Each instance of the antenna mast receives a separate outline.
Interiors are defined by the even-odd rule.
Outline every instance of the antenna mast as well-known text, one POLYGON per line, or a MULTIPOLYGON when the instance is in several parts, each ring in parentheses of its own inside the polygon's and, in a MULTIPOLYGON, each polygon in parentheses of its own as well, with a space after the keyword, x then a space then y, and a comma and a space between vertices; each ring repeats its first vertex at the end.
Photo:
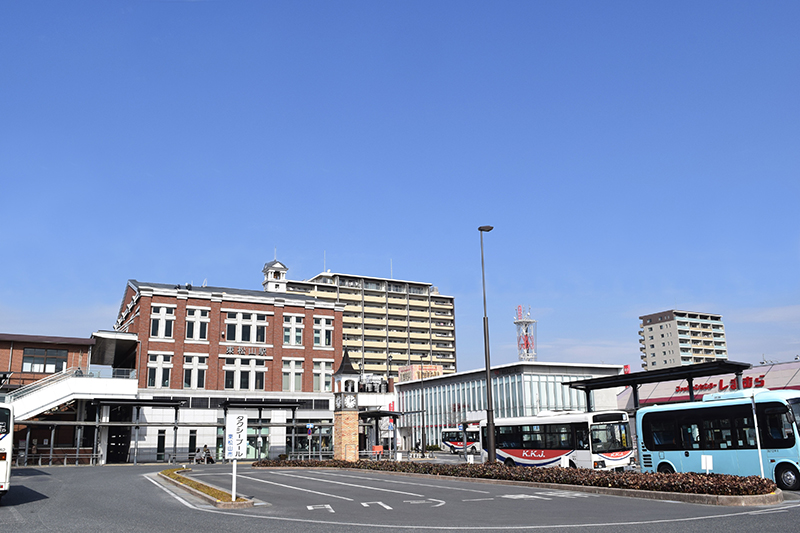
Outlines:
POLYGON ((535 348, 536 344, 536 331, 537 321, 531 318, 530 311, 530 306, 527 314, 524 315, 523 306, 518 306, 516 310, 516 315, 514 323, 517 329, 517 336, 518 356, 520 361, 537 361, 537 356, 535 348))

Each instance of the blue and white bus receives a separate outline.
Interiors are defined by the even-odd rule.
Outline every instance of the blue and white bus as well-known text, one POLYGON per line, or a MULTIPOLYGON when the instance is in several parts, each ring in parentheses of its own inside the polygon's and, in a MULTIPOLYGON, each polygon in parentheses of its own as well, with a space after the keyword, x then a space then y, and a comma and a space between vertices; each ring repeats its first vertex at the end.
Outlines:
POLYGON ((747 389, 740 391, 705 395, 702 401, 660 405, 640 409, 636 416, 636 422, 641 470, 645 472, 704 472, 702 456, 711 456, 712 472, 744 476, 761 475, 774 480, 782 490, 800 490, 800 446, 797 422, 800 418, 800 391, 786 390, 776 391, 747 389))
POLYGON ((13 431, 14 427, 13 410, 11 404, 0 403, 0 499, 8 492, 9 488, 13 446, 13 431))

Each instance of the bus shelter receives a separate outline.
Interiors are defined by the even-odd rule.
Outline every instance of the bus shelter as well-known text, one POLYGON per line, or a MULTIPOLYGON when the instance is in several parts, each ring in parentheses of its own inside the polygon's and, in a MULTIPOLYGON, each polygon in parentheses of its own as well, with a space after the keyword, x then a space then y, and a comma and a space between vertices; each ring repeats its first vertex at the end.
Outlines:
POLYGON ((674 380, 687 380, 690 400, 694 401, 693 379, 697 378, 732 373, 736 376, 737 388, 742 389, 742 373, 753 366, 749 363, 726 361, 714 361, 670 368, 664 368, 656 370, 596 378, 568 383, 569 387, 583 391, 586 396, 587 413, 592 411, 591 392, 598 389, 631 386, 633 395, 634 409, 638 409, 639 405, 638 387, 642 384, 674 380))

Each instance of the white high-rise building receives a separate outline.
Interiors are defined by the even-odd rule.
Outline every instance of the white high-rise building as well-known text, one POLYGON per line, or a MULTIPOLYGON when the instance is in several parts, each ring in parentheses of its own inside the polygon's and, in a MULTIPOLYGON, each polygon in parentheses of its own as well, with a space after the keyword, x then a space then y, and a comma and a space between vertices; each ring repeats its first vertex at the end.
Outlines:
POLYGON ((717 314, 675 310, 668 310, 662 312, 640 316, 639 335, 642 369, 649 370, 722 360, 727 360, 728 356, 724 327, 722 323, 722 316, 717 314))
POLYGON ((445 374, 456 373, 454 297, 440 294, 437 288, 429 283, 325 272, 304 281, 291 281, 286 278, 287 267, 275 259, 264 266, 264 289, 269 292, 300 293, 321 300, 339 302, 345 305, 343 316, 343 347, 348 349, 352 364, 364 372, 398 377, 398 367, 425 364, 441 365, 445 374))

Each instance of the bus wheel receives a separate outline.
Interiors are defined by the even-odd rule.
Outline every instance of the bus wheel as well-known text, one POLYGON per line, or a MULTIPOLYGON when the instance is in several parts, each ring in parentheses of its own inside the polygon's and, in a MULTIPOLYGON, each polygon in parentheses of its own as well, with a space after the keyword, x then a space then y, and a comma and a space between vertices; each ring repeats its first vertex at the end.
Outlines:
POLYGON ((473 446, 472 445, 469 449, 469 453, 473 455, 476 453, 476 448, 473 446))
POLYGON ((788 465, 781 465, 776 470, 775 478, 778 486, 783 490, 796 490, 800 489, 800 475, 798 475, 798 471, 794 466, 788 465))
POLYGON ((658 466, 657 472, 666 474, 670 474, 675 473, 675 471, 673 467, 667 463, 663 463, 658 466))
POLYGON ((505 466, 508 467, 512 467, 516 466, 514 461, 510 458, 507 458, 504 463, 505 466))

